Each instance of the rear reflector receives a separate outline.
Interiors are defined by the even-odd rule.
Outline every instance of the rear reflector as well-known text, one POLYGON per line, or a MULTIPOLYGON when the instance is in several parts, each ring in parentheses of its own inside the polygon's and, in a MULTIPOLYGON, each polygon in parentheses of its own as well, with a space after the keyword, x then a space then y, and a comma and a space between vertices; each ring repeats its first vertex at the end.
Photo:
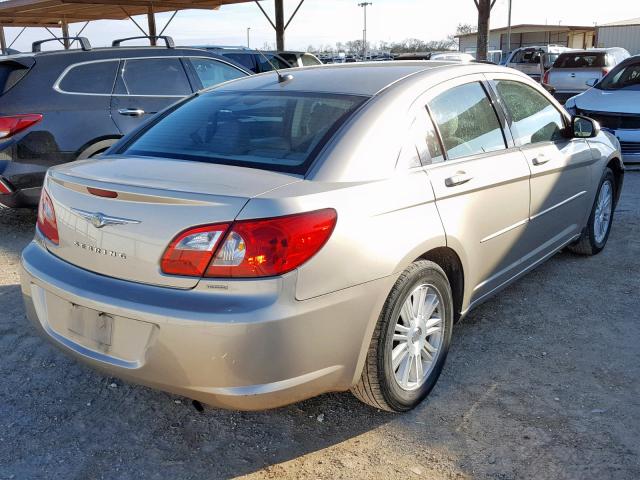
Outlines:
POLYGON ((23 115, 17 115, 0 117, 0 139, 8 138, 42 121, 43 117, 41 114, 27 114, 23 115))
POLYGON ((87 187, 87 191, 91 194, 97 196, 107 198, 116 198, 118 197, 118 193, 114 191, 106 190, 97 188, 87 187))
POLYGON ((11 194, 12 192, 12 190, 8 184, 1 178, 0 179, 0 195, 4 195, 11 194))
POLYGON ((52 202, 45 188, 42 189, 42 190, 38 212, 37 226, 41 233, 52 242, 57 245, 59 242, 59 237, 55 212, 52 202))

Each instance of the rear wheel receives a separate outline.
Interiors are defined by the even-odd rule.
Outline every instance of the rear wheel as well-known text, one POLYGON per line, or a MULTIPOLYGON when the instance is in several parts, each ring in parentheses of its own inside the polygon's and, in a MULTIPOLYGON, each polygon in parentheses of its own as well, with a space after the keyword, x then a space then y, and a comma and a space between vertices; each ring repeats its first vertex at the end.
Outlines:
POLYGON ((615 190, 616 186, 614 174, 611 169, 607 168, 603 174, 587 225, 581 237, 573 244, 568 247, 570 251, 583 255, 594 255, 603 250, 607 242, 610 232, 612 224, 614 212, 615 190))
POLYGON ((388 297, 376 326, 359 383, 352 389, 352 393, 363 402, 380 409, 396 412, 408 411, 418 405, 428 394, 434 386, 442 370, 449 348, 453 322, 453 306, 451 289, 445 273, 437 264, 427 261, 418 261, 413 264, 400 276, 388 297))

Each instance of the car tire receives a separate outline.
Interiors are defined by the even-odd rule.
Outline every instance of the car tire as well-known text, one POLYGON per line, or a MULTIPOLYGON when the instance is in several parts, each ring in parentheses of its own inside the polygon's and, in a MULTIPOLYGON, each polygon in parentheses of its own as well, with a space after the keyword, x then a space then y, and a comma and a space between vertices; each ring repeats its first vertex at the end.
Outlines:
POLYGON ((435 385, 444 365, 451 340, 454 312, 451 288, 445 272, 436 263, 422 260, 414 263, 401 274, 387 298, 375 328, 359 382, 351 391, 361 401, 376 408, 392 412, 406 412, 418 405, 429 393, 435 385), (414 314, 419 305, 423 305, 422 315, 414 314), (429 364, 429 352, 436 344, 438 349, 431 353, 432 358, 429 364), (407 351, 404 361, 400 361, 400 356, 407 351), (436 303, 433 298, 437 298, 437 307, 430 308, 436 303))
POLYGON ((580 238, 574 243, 568 246, 568 249, 575 254, 592 256, 601 252, 604 248, 607 242, 612 226, 615 209, 616 187, 615 176, 610 168, 606 168, 601 179, 587 224, 580 238), (608 205, 606 206, 601 203, 608 198, 608 205), (606 217, 606 225, 602 225, 606 217))

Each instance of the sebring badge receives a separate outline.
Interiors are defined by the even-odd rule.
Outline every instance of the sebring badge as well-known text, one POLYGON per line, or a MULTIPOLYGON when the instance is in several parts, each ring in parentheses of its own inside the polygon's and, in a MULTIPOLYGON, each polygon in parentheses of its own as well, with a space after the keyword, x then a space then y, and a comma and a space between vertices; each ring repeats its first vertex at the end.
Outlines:
POLYGON ((102 228, 106 226, 115 225, 140 224, 140 221, 123 218, 109 216, 99 212, 90 212, 73 208, 72 211, 86 220, 96 228, 102 228))

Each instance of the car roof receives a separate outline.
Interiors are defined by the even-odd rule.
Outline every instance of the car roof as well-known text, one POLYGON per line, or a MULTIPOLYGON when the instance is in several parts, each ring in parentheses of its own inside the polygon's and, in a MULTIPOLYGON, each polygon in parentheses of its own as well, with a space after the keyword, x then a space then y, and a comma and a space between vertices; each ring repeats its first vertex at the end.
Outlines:
POLYGON ((291 80, 279 83, 276 72, 268 72, 223 84, 219 88, 227 91, 290 90, 288 91, 334 93, 369 96, 373 96, 395 83, 417 74, 448 68, 460 69, 462 75, 462 68, 470 69, 470 73, 485 71, 489 68, 494 68, 498 71, 504 71, 502 67, 493 67, 483 64, 471 64, 448 61, 402 61, 400 62, 367 62, 344 64, 333 64, 304 67, 286 70, 286 74, 293 76, 291 80))
POLYGON ((100 47, 89 50, 76 49, 64 50, 52 50, 37 52, 27 52, 11 55, 4 58, 18 58, 33 57, 37 58, 46 57, 63 57, 68 56, 108 58, 112 57, 116 58, 142 54, 152 56, 166 56, 182 55, 185 53, 201 53, 206 52, 207 56, 211 55, 215 55, 215 52, 208 51, 195 47, 185 47, 167 48, 163 46, 128 46, 126 47, 100 47))

